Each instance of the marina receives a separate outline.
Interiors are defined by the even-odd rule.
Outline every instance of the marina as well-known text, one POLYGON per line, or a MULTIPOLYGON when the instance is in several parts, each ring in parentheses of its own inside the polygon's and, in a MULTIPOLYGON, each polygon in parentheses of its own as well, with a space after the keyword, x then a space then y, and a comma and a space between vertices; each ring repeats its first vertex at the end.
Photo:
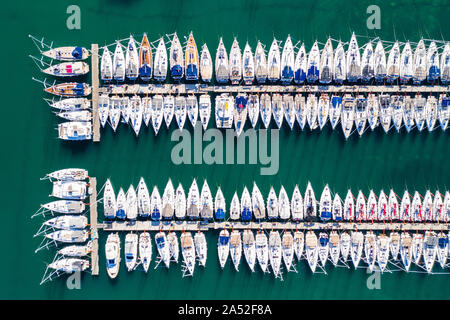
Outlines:
MULTIPOLYGON (((162 264, 167 268, 178 261, 178 246, 177 233, 181 235, 181 244, 183 255, 183 276, 194 276, 195 256, 202 267, 206 266, 207 244, 203 233, 214 232, 223 237, 229 237, 228 229, 231 233, 229 253, 238 272, 242 247, 249 267, 253 272, 256 256, 254 231, 261 246, 262 234, 270 234, 268 245, 270 266, 275 278, 283 279, 283 268, 279 259, 283 259, 287 272, 297 272, 291 258, 295 249, 298 260, 302 260, 303 245, 306 247, 305 257, 313 273, 326 273, 325 265, 328 258, 332 265, 350 268, 350 261, 344 249, 341 259, 340 246, 346 246, 348 234, 365 236, 367 242, 373 233, 378 244, 372 249, 365 244, 365 260, 369 269, 374 267, 374 259, 369 259, 369 250, 376 250, 376 260, 382 271, 391 272, 396 269, 409 271, 411 258, 404 258, 405 242, 400 242, 400 237, 413 237, 422 246, 432 245, 435 256, 430 261, 424 253, 424 264, 418 257, 414 263, 423 272, 440 274, 444 271, 433 270, 434 260, 438 261, 443 269, 447 268, 448 245, 450 226, 450 195, 447 191, 444 200, 437 190, 434 201, 429 190, 421 202, 415 191, 412 207, 406 191, 400 205, 393 190, 389 194, 389 204, 383 191, 372 209, 373 192, 369 195, 368 204, 361 204, 361 191, 355 200, 349 190, 344 203, 336 193, 333 201, 328 184, 324 189, 320 201, 316 202, 313 190, 309 182, 305 192, 304 203, 304 219, 293 212, 298 209, 297 200, 301 195, 296 185, 292 200, 292 219, 288 195, 282 186, 279 202, 272 188, 267 201, 268 221, 263 214, 256 222, 252 216, 260 205, 265 206, 257 195, 259 190, 256 186, 252 191, 252 200, 246 187, 237 213, 233 213, 233 198, 230 208, 230 218, 225 217, 226 207, 220 187, 214 205, 208 183, 204 182, 200 193, 195 179, 190 189, 183 214, 177 213, 177 217, 187 216, 187 220, 173 217, 174 209, 168 214, 169 207, 178 209, 171 180, 164 191, 162 203, 156 185, 150 198, 145 181, 141 178, 137 192, 138 196, 130 197, 130 186, 123 205, 119 205, 122 188, 116 200, 110 180, 100 190, 104 191, 103 198, 98 198, 97 179, 89 176, 86 170, 73 168, 55 171, 44 177, 60 188, 65 185, 86 185, 86 189, 80 189, 81 194, 60 195, 53 190, 53 195, 67 201, 82 198, 86 192, 89 196, 89 221, 80 210, 77 215, 70 216, 65 206, 45 205, 33 216, 63 213, 43 223, 35 236, 44 236, 36 252, 44 248, 67 246, 59 249, 54 259, 45 271, 41 284, 64 274, 90 269, 91 275, 96 276, 100 273, 99 243, 100 233, 107 233, 107 271, 111 278, 115 278, 119 272, 120 256, 120 240, 118 233, 125 233, 125 260, 129 273, 142 265, 147 271, 150 257, 137 259, 138 235, 154 234, 158 253, 155 269, 162 264), (103 203, 106 218, 98 222, 98 202, 103 203), (384 242, 392 252, 392 260, 388 253, 384 256, 378 256, 384 242), (190 213, 194 206, 200 215, 190 213), (399 249, 404 259, 397 259, 399 249), (111 207, 115 208, 112 216, 108 213, 111 207), (319 247, 312 243, 317 240, 319 234, 319 247), (350 203, 357 199, 357 208, 350 203), (295 233, 295 248, 291 232, 295 233), (216 206, 215 216, 213 220, 213 206, 216 206), (121 209, 124 215, 116 215, 121 209), (419 208, 415 205, 416 201, 420 201, 419 208), (132 210, 136 210, 136 215, 132 215, 132 210), (317 216, 309 216, 313 211, 317 216), (89 232, 84 230, 89 224, 89 232), (304 243, 305 232, 308 236, 304 243), (315 250, 313 254, 307 250, 315 250), (439 245, 437 239, 439 233, 439 245)), ((265 262, 260 251, 258 260, 263 272, 267 272, 265 262)), ((357 268, 362 254, 355 256, 352 250, 353 265, 357 268)), ((220 260, 222 266, 227 262, 220 260)))

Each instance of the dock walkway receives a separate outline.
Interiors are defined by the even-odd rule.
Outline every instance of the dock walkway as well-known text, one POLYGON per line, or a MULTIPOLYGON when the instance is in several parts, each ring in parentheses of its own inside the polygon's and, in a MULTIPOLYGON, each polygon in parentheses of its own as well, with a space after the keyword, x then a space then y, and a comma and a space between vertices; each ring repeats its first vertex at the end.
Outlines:
POLYGON ((90 200, 89 198, 90 204, 90 220, 89 218, 91 237, 92 242, 91 263, 91 271, 92 275, 99 275, 98 250, 98 227, 97 196, 97 181, 95 177, 89 178, 90 200))

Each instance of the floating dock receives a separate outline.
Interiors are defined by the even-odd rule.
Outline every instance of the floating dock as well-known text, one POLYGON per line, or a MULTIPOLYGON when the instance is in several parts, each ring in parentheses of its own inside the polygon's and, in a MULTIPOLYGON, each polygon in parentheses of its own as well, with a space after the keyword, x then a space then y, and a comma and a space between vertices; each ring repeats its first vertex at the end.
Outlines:
POLYGON ((100 142, 100 125, 98 109, 99 84, 99 61, 98 48, 98 44, 91 44, 91 64, 92 86, 92 118, 93 142, 100 142))
POLYGON ((90 230, 92 243, 91 262, 91 271, 92 275, 99 275, 98 251, 98 225, 97 220, 98 222, 97 199, 97 181, 95 177, 91 177, 89 180, 90 198, 89 196, 90 206, 90 217, 89 221, 90 225, 90 230))

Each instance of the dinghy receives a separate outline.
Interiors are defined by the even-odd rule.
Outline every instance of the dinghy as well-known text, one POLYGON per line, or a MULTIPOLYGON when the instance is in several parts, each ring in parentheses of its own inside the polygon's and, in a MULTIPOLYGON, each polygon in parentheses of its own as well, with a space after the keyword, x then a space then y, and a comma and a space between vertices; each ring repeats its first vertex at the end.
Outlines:
POLYGON ((303 198, 297 185, 296 185, 294 189, 293 194, 291 200, 291 207, 292 221, 297 222, 303 220, 303 215, 304 217, 303 210, 303 198))
POLYGON ((362 232, 358 231, 352 231, 351 233, 350 252, 351 258, 355 269, 357 269, 362 256, 362 254, 364 246, 364 237, 362 232))
POLYGON ((252 192, 252 209, 255 219, 260 220, 260 219, 264 219, 266 217, 266 213, 265 204, 261 193, 258 187, 254 181, 252 192))
POLYGON ((149 192, 145 182, 143 178, 141 177, 138 184, 137 191, 138 214, 140 217, 145 218, 149 216, 151 211, 151 204, 149 192))
POLYGON ((403 50, 400 59, 400 82, 404 84, 408 83, 412 78, 414 73, 414 58, 410 43, 409 41, 404 45, 403 50))
POLYGON ((337 192, 336 194, 333 201, 332 210, 332 219, 335 221, 339 222, 343 220, 343 204, 341 199, 337 192))
POLYGON ((247 117, 247 109, 248 97, 245 93, 243 94, 239 94, 236 96, 235 105, 234 116, 233 114, 235 128, 237 138, 242 133, 247 117))
POLYGON ((317 237, 314 232, 311 230, 306 233, 305 240, 305 253, 306 259, 310 268, 313 274, 315 272, 318 260, 318 241, 317 237))
POLYGON ((239 84, 241 80, 242 76, 242 63, 241 59, 242 59, 241 53, 238 42, 236 38, 235 37, 230 51, 229 62, 229 77, 233 85, 239 84))
POLYGON ((339 43, 336 49, 334 57, 334 73, 333 78, 336 83, 341 84, 342 84, 345 79, 346 81, 347 72, 345 51, 341 42, 340 40, 339 43))
POLYGON ((296 84, 300 84, 304 83, 306 79, 307 65, 307 54, 304 45, 303 43, 297 53, 294 66, 295 70, 294 75, 294 81, 296 84))
POLYGON ((304 214, 304 218, 307 220, 312 220, 316 218, 317 214, 317 205, 315 196, 310 182, 309 181, 305 192, 304 201, 304 211, 303 209, 304 214))
POLYGON ((400 73, 400 49, 398 41, 396 41, 390 50, 387 62, 387 70, 386 74, 388 83, 392 83, 399 79, 400 73))
POLYGON ((291 233, 292 232, 285 231, 282 238, 282 258, 286 267, 287 272, 291 271, 293 259, 294 257, 294 252, 293 237, 291 233))
POLYGON ((255 244, 256 256, 260 267, 264 274, 267 270, 269 257, 268 240, 267 237, 262 230, 258 230, 256 237, 255 244))
POLYGON ((118 41, 116 41, 116 47, 114 52, 113 61, 113 79, 119 82, 121 82, 125 80, 125 71, 126 67, 125 60, 125 55, 124 55, 121 43, 118 41))
MULTIPOLYGON (((170 254, 169 245, 165 232, 161 231, 155 235, 155 240, 160 260, 164 264, 166 268, 170 268, 170 254)), ((183 240, 182 242, 182 249, 183 247, 183 240)))
POLYGON ((41 54, 49 58, 62 61, 69 61, 84 60, 89 57, 89 52, 86 48, 78 46, 68 46, 64 47, 51 48, 50 50, 41 52, 41 54))
POLYGON ((273 83, 279 80, 280 79, 281 71, 281 56, 278 42, 274 37, 274 39, 271 45, 268 55, 267 67, 268 71, 268 78, 269 82, 273 83))
POLYGON ((245 186, 241 197, 241 203, 240 201, 241 207, 241 217, 242 221, 250 221, 252 218, 252 204, 250 195, 247 188, 245 186))
POLYGON ((427 81, 430 83, 435 83, 440 76, 440 71, 439 54, 438 50, 434 41, 432 41, 429 46, 428 48, 427 55, 427 81))
POLYGON ((156 81, 161 82, 165 81, 167 74, 168 65, 167 56, 167 52, 165 44, 163 39, 162 37, 159 41, 158 46, 156 50, 154 61, 154 65, 153 76, 156 81))
POLYGON ((165 122, 167 128, 169 128, 173 118, 174 114, 174 96, 170 95, 166 95, 168 96, 164 96, 163 105, 163 115, 165 122))
POLYGON ((140 46, 139 53, 139 77, 144 81, 148 81, 151 79, 152 75, 153 61, 152 52, 148 38, 146 33, 144 33, 142 41, 140 46))
POLYGON ((384 234, 380 234, 377 240, 376 259, 381 272, 382 274, 386 268, 389 258, 390 239, 384 234))
POLYGON ((200 199, 200 195, 198 187, 196 181, 196 179, 194 179, 192 184, 190 188, 189 188, 187 200, 186 204, 187 206, 187 212, 186 214, 189 219, 196 219, 199 217, 200 203, 199 204, 200 199))
POLYGON ((218 220, 223 220, 225 219, 226 209, 226 204, 225 199, 222 192, 220 186, 217 191, 216 196, 214 201, 214 205, 215 219, 218 220))
POLYGON ((347 221, 354 221, 355 217, 355 212, 354 197, 350 189, 349 189, 346 195, 344 202, 344 212, 343 210, 344 220, 347 221))
POLYGON ((195 128, 197 122, 198 114, 198 104, 197 97, 194 95, 188 95, 186 99, 186 103, 187 115, 193 128, 195 128))
POLYGON ((329 38, 326 43, 322 51, 321 57, 320 60, 320 68, 319 73, 320 75, 319 82, 323 84, 330 84, 333 79, 333 72, 334 66, 333 68, 334 57, 333 48, 331 38, 329 38))
POLYGON ((376 82, 381 83, 385 80, 387 71, 386 70, 387 67, 386 62, 386 54, 382 43, 380 39, 375 47, 374 60, 374 74, 376 82))
POLYGON ((170 70, 171 76, 174 81, 179 81, 183 78, 185 69, 184 68, 184 57, 182 47, 176 32, 174 34, 172 40, 169 54, 169 58, 170 70))
POLYGON ((256 248, 255 239, 252 231, 250 230, 244 230, 242 239, 243 245, 244 256, 251 271, 254 272, 254 270, 256 259, 256 248))
POLYGON ((144 232, 139 235, 139 263, 143 265, 142 266, 145 272, 147 273, 149 268, 152 257, 152 248, 151 237, 149 233, 148 232, 144 232))
POLYGON ((312 83, 316 82, 319 78, 320 53, 320 52, 317 41, 315 41, 308 55, 307 70, 306 76, 306 80, 308 83, 312 83))
POLYGON ((331 99, 331 103, 329 105, 329 119, 333 130, 334 130, 339 122, 341 113, 342 103, 342 97, 336 95, 332 95, 331 99))
POLYGON ((127 208, 126 215, 127 219, 131 220, 135 220, 137 219, 138 211, 137 196, 134 188, 131 184, 128 190, 127 189, 126 198, 126 204, 127 208))
POLYGON ((339 260, 340 252, 340 239, 339 235, 336 231, 332 230, 330 234, 329 241, 329 253, 330 259, 334 267, 335 266, 336 267, 339 260))
POLYGON ((281 60, 280 66, 281 74, 280 80, 282 84, 289 84, 292 82, 294 75, 294 50, 292 42, 290 35, 289 34, 285 43, 282 51, 281 60))
POLYGON ((175 192, 174 208, 175 216, 178 219, 184 219, 186 215, 186 199, 184 190, 181 184, 179 184, 175 192))
POLYGON ((206 266, 207 256, 207 245, 205 235, 200 231, 199 231, 195 234, 194 239, 194 244, 198 262, 199 262, 199 266, 205 267, 206 266))
POLYGON ((416 84, 420 84, 426 79, 427 73, 426 67, 427 61, 427 56, 425 44, 423 39, 421 39, 418 44, 414 52, 414 64, 413 83, 416 84))
POLYGON ((290 208, 290 204, 288 196, 284 188, 284 186, 281 186, 281 188, 278 199, 278 206, 279 218, 283 220, 285 220, 289 219, 291 215, 290 208))
POLYGON ((353 97, 349 94, 345 94, 343 98, 343 101, 341 115, 341 125, 344 136, 346 141, 352 132, 353 125, 355 116, 355 109, 356 105, 355 98, 353 97))
POLYGON ((212 59, 210 53, 206 44, 202 45, 202 49, 200 57, 200 72, 201 78, 203 82, 207 83, 211 82, 212 78, 213 67, 212 64, 212 59))
POLYGON ((283 122, 284 116, 284 114, 282 98, 281 94, 275 93, 272 96, 272 109, 273 117, 277 126, 277 128, 281 128, 283 122))
POLYGON ((137 234, 131 233, 127 233, 125 237, 124 252, 125 262, 128 272, 133 271, 135 268, 137 260, 138 236, 137 234))
POLYGON ((215 77, 217 82, 220 83, 224 83, 228 82, 229 78, 229 63, 228 56, 227 52, 223 43, 222 37, 221 36, 219 43, 216 53, 215 64, 215 77))
POLYGON ((364 49, 361 61, 361 79, 363 83, 367 83, 371 81, 374 76, 374 52, 373 48, 372 41, 369 41, 366 45, 364 49))
POLYGON ((187 115, 186 108, 186 101, 185 97, 181 96, 177 96, 174 100, 174 113, 177 124, 179 129, 182 130, 184 126, 186 119, 186 113, 187 115))
POLYGON ((265 83, 267 78, 268 73, 267 70, 267 61, 265 52, 262 44, 259 40, 258 42, 255 53, 255 60, 254 64, 255 70, 255 75, 256 79, 259 84, 265 83))
POLYGON ((230 95, 226 93, 216 96, 215 101, 215 112, 216 128, 223 128, 227 129, 232 127, 233 122, 234 102, 234 98, 230 95))
POLYGON ((174 200, 175 202, 175 193, 173 185, 170 178, 169 178, 168 182, 164 190, 162 198, 162 218, 168 220, 174 219, 173 218, 173 217, 175 209, 174 200))
POLYGON ((202 188, 200 196, 200 217, 205 220, 208 220, 213 219, 213 201, 211 192, 206 180, 205 180, 203 185, 202 188))
POLYGON ((155 95, 152 100, 152 114, 151 119, 153 130, 154 128, 155 135, 157 135, 161 126, 163 118, 163 97, 160 95, 155 95))
POLYGON ((327 184, 324 188, 324 189, 321 195, 319 205, 319 212, 320 216, 319 216, 322 221, 325 222, 331 219, 332 217, 332 199, 330 190, 327 184))
POLYGON ((203 130, 206 130, 209 122, 209 120, 211 113, 211 103, 210 96, 207 94, 202 94, 204 95, 200 95, 199 99, 198 110, 199 116, 202 126, 203 130))
POLYGON ((222 269, 223 269, 227 261, 230 249, 230 244, 229 240, 230 240, 229 232, 225 229, 224 229, 220 232, 218 240, 218 252, 219 262, 222 269))
POLYGON ((151 207, 151 212, 150 210, 151 218, 152 220, 157 221, 161 220, 161 208, 162 204, 160 195, 157 186, 154 186, 151 196, 151 203, 150 201, 151 207))
POLYGON ((105 247, 106 265, 108 276, 112 279, 116 278, 118 274, 120 265, 120 239, 118 233, 112 233, 108 235, 105 247))
POLYGON ((269 235, 269 247, 268 245, 269 253, 269 259, 272 270, 276 278, 281 277, 281 268, 282 252, 281 239, 280 235, 278 231, 271 231, 269 235))
POLYGON ((260 103, 260 108, 261 118, 265 128, 267 129, 269 127, 272 115, 272 104, 270 95, 266 93, 261 94, 260 103))
POLYGON ((407 232, 403 232, 401 236, 400 245, 400 256, 401 260, 406 272, 408 272, 412 261, 413 256, 412 245, 412 240, 411 235, 407 232))
POLYGON ((240 231, 236 230, 233 230, 230 237, 230 255, 234 266, 236 271, 239 271, 239 266, 241 258, 242 252, 242 245, 240 231))
POLYGON ((188 276, 192 276, 194 272, 195 266, 195 249, 194 242, 192 236, 190 232, 183 232, 180 239, 182 256, 183 256, 183 261, 186 272, 185 274, 188 276))
POLYGON ((251 124, 252 128, 255 128, 258 121, 259 115, 259 105, 260 103, 258 94, 250 94, 248 100, 248 108, 247 106, 248 112, 248 117, 251 124))
POLYGON ((238 220, 240 217, 241 212, 240 208, 240 204, 239 199, 236 192, 235 192, 232 198, 232 200, 230 206, 230 219, 233 220, 238 220))
POLYGON ((346 59, 347 71, 347 80, 351 83, 356 82, 360 79, 361 75, 361 60, 359 48, 354 31, 353 33, 350 42, 348 46, 346 59))
POLYGON ((130 35, 129 41, 127 47, 125 58, 125 71, 126 77, 130 80, 136 80, 139 75, 139 59, 137 50, 136 43, 132 35, 130 35))
POLYGON ((255 74, 254 63, 254 58, 252 53, 251 48, 247 42, 245 46, 242 58, 242 72, 243 78, 245 85, 251 85, 254 79, 255 74))
POLYGON ((278 199, 275 192, 274 188, 271 186, 267 200, 267 211, 268 219, 277 219, 279 215, 279 210, 278 199))

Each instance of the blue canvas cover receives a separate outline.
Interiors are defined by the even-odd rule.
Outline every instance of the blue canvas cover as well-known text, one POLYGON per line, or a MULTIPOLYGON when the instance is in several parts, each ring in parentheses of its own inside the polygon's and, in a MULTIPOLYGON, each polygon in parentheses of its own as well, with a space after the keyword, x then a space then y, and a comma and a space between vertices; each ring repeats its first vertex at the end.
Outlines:
POLYGON ((219 220, 223 219, 225 218, 225 214, 224 210, 220 209, 218 209, 215 214, 215 218, 219 220))
POLYGON ((317 81, 319 77, 319 71, 318 67, 314 66, 312 66, 308 69, 307 74, 307 81, 311 83, 317 81))
POLYGON ((296 70, 294 74, 294 82, 297 83, 302 83, 304 82, 306 78, 306 74, 304 70, 300 68, 296 70))
POLYGON ((198 80, 198 75, 197 66, 194 64, 190 64, 187 66, 186 73, 186 80, 198 80))
POLYGON ((331 219, 332 213, 328 211, 323 211, 320 213, 320 217, 322 221, 326 221, 331 219))
POLYGON ((286 65, 282 71, 281 76, 281 81, 284 82, 290 82, 292 79, 294 75, 294 73, 291 67, 286 65))
POLYGON ((73 60, 78 60, 82 59, 83 50, 82 47, 77 46, 77 48, 76 46, 72 52, 72 57, 75 59, 73 60))
POLYGON ((161 220, 161 218, 160 211, 158 209, 154 209, 152 212, 151 216, 152 220, 157 220, 155 221, 161 220))
POLYGON ((174 80, 180 80, 182 76, 183 71, 181 66, 177 64, 171 68, 171 75, 174 80))
POLYGON ((143 66, 139 68, 139 74, 142 80, 146 81, 150 79, 151 73, 151 66, 147 65, 149 64, 144 64, 143 66))
POLYGON ((252 217, 252 213, 250 209, 246 208, 244 208, 244 210, 242 212, 242 220, 245 221, 250 221, 252 217))

